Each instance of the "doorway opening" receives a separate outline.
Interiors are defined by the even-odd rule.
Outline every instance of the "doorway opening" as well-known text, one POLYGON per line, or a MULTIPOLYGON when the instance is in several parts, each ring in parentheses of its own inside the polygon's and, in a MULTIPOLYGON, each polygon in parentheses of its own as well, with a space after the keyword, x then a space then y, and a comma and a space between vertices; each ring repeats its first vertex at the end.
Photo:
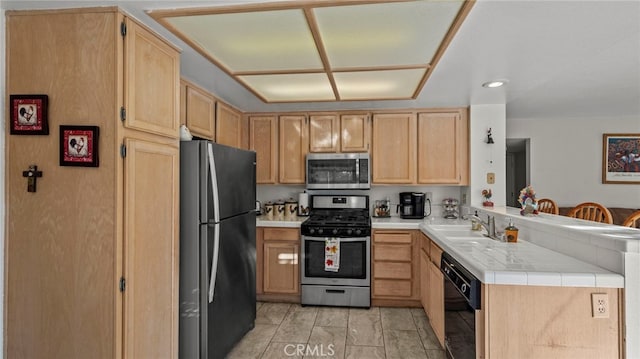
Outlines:
POLYGON ((530 182, 530 138, 523 139, 519 138, 515 139, 506 138, 506 145, 506 205, 512 207, 520 207, 518 200, 520 190, 526 187, 530 182))

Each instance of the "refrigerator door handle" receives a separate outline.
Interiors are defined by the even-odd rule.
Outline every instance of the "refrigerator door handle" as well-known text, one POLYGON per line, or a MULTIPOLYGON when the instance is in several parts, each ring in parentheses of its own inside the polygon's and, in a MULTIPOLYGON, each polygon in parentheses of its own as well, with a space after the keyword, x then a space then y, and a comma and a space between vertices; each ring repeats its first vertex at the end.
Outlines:
POLYGON ((219 196, 215 160, 213 153, 213 147, 211 143, 206 144, 208 149, 209 164, 209 168, 211 177, 212 192, 212 196, 214 215, 214 219, 215 224, 220 222, 219 203, 219 196))
POLYGON ((214 226, 214 232, 213 253, 212 264, 211 268, 209 288, 208 295, 208 302, 212 303, 214 299, 214 295, 216 279, 218 266, 219 253, 220 227, 220 223, 216 223, 214 226))

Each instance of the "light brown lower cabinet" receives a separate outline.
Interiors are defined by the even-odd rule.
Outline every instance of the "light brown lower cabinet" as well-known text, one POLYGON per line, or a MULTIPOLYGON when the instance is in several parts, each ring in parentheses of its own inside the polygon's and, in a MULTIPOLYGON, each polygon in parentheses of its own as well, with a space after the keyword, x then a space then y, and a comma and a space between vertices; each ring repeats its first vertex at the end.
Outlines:
POLYGON ((263 228, 263 294, 283 294, 300 295, 299 267, 300 243, 300 233, 298 228, 263 228))
POLYGON ((401 305, 411 303, 418 307, 420 298, 420 290, 419 273, 420 269, 419 258, 420 247, 416 231, 408 230, 373 230, 372 263, 372 297, 374 305, 401 305))
MULTIPOLYGON (((476 312, 475 322, 476 334, 476 358, 489 359, 516 358, 623 358, 623 324, 621 320, 622 306, 621 301, 623 290, 614 288, 559 287, 512 285, 489 285, 483 284, 481 288, 481 309, 476 312), (591 298, 592 293, 605 293, 609 300, 609 318, 593 318, 591 298)), ((421 301, 433 329, 441 345, 444 345, 444 322, 445 318, 444 301, 445 295, 443 277, 439 265, 442 249, 422 233, 419 237, 423 245, 420 255, 421 287, 421 301), (427 242, 429 251, 424 250, 427 242)))

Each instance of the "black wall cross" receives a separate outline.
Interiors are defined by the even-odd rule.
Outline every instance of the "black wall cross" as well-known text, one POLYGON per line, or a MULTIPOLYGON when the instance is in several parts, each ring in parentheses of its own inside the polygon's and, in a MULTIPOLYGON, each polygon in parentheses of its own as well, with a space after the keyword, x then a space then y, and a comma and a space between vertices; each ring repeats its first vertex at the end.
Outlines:
POLYGON ((27 187, 28 192, 36 192, 36 181, 38 177, 42 177, 43 176, 43 172, 42 171, 38 171, 38 166, 36 165, 31 165, 27 171, 22 171, 22 175, 28 179, 28 189, 27 187))

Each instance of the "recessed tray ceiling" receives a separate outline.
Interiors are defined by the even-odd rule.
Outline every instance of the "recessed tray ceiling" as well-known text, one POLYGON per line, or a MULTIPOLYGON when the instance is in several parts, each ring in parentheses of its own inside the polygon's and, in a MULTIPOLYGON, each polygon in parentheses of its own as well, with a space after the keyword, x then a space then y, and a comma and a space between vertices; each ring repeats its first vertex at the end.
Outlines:
POLYGON ((454 34, 473 5, 473 1, 456 0, 435 1, 383 1, 371 2, 353 1, 331 2, 292 2, 263 5, 152 11, 150 15, 251 91, 265 102, 295 102, 412 99, 417 97, 454 34))

